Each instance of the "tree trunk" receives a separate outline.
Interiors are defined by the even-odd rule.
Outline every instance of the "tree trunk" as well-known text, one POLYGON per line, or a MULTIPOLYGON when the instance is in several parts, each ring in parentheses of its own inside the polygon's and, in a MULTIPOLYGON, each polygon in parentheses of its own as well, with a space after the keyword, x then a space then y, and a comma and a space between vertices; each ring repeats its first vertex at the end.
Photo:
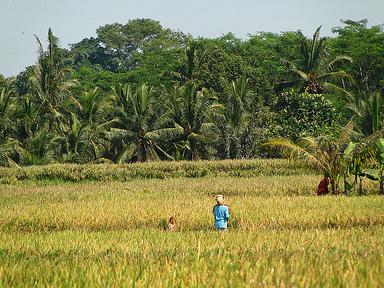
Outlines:
POLYGON ((359 177, 359 195, 362 195, 363 193, 362 181, 363 181, 362 177, 359 177))
POLYGON ((337 194, 336 187, 335 179, 334 178, 330 178, 331 190, 331 194, 337 194))
POLYGON ((198 154, 196 142, 192 140, 190 140, 190 149, 191 155, 190 160, 192 161, 199 160, 199 154, 198 154))
POLYGON ((347 187, 347 183, 346 176, 347 178, 346 174, 343 175, 344 185, 344 193, 342 194, 347 195, 348 195, 347 187))
POLYGON ((355 171, 354 177, 355 175, 354 179, 353 188, 355 194, 357 191, 357 174, 355 171))

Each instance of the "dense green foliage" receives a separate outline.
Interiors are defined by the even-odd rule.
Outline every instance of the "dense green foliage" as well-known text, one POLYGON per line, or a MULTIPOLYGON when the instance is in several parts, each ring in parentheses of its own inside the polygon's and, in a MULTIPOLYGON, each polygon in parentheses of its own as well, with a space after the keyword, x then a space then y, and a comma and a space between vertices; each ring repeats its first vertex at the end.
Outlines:
POLYGON ((233 159, 278 156, 275 152, 262 149, 260 144, 273 138, 284 137, 294 141, 303 136, 335 135, 353 117, 356 132, 366 136, 381 131, 383 127, 384 103, 381 89, 384 78, 383 50, 384 33, 381 26, 367 27, 367 21, 343 21, 344 27, 335 27, 336 38, 321 38, 319 27, 311 38, 306 38, 300 31, 277 34, 261 32, 242 41, 230 33, 215 39, 195 38, 162 27, 159 22, 148 19, 134 19, 125 24, 108 24, 98 28, 96 37, 86 38, 67 49, 58 47, 58 40, 49 28, 47 49, 42 41, 37 39, 39 51, 37 65, 27 68, 16 77, 7 79, 0 77, 0 166, 30 165, 68 162, 72 163, 111 162, 119 163, 154 160, 233 159))

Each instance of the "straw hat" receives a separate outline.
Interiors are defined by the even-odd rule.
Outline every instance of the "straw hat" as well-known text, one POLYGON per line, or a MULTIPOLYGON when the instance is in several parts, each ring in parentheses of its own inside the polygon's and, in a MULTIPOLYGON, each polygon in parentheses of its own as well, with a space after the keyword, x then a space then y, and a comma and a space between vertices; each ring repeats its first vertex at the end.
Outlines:
POLYGON ((221 204, 224 202, 223 195, 222 194, 218 194, 216 197, 216 201, 221 204))

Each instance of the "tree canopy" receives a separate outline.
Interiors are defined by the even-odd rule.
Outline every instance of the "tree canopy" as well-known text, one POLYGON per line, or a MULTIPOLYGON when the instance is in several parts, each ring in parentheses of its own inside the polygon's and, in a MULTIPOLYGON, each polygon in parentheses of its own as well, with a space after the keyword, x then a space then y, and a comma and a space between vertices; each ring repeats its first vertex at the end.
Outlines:
POLYGON ((27 165, 57 162, 70 162, 83 163, 103 161, 120 162, 149 161, 160 160, 242 158, 281 156, 279 152, 267 151, 261 144, 271 139, 284 138, 294 142, 303 137, 337 137, 346 123, 353 122, 355 132, 367 136, 383 130, 384 36, 383 26, 368 27, 367 20, 356 21, 346 20, 333 30, 335 37, 321 38, 319 26, 312 37, 307 38, 299 31, 288 31, 277 34, 264 31, 239 40, 232 32, 217 38, 197 38, 164 27, 157 21, 150 19, 133 19, 124 24, 116 23, 99 26, 94 37, 85 38, 65 48, 58 45, 58 39, 49 28, 47 40, 36 38, 38 51, 36 65, 27 67, 16 77, 6 78, 0 74, 0 165, 27 165))

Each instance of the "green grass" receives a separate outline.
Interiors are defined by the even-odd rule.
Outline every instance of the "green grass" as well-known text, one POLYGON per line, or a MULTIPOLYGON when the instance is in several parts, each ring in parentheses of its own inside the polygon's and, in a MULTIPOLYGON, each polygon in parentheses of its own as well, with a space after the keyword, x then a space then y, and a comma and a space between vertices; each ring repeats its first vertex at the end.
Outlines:
POLYGON ((76 183, 29 180, 0 185, 0 287, 76 287, 167 287, 171 286, 184 287, 269 287, 273 286, 324 287, 382 287, 384 266, 384 198, 380 196, 349 197, 337 196, 318 197, 314 195, 320 177, 315 175, 291 175, 241 177, 218 174, 195 178, 178 176, 165 179, 134 178, 127 182, 115 181, 85 182, 76 183), (232 214, 229 231, 222 233, 213 230, 211 211, 216 193, 223 193, 231 208, 232 214), (179 229, 174 232, 163 231, 163 222, 172 214, 176 214, 179 229))

